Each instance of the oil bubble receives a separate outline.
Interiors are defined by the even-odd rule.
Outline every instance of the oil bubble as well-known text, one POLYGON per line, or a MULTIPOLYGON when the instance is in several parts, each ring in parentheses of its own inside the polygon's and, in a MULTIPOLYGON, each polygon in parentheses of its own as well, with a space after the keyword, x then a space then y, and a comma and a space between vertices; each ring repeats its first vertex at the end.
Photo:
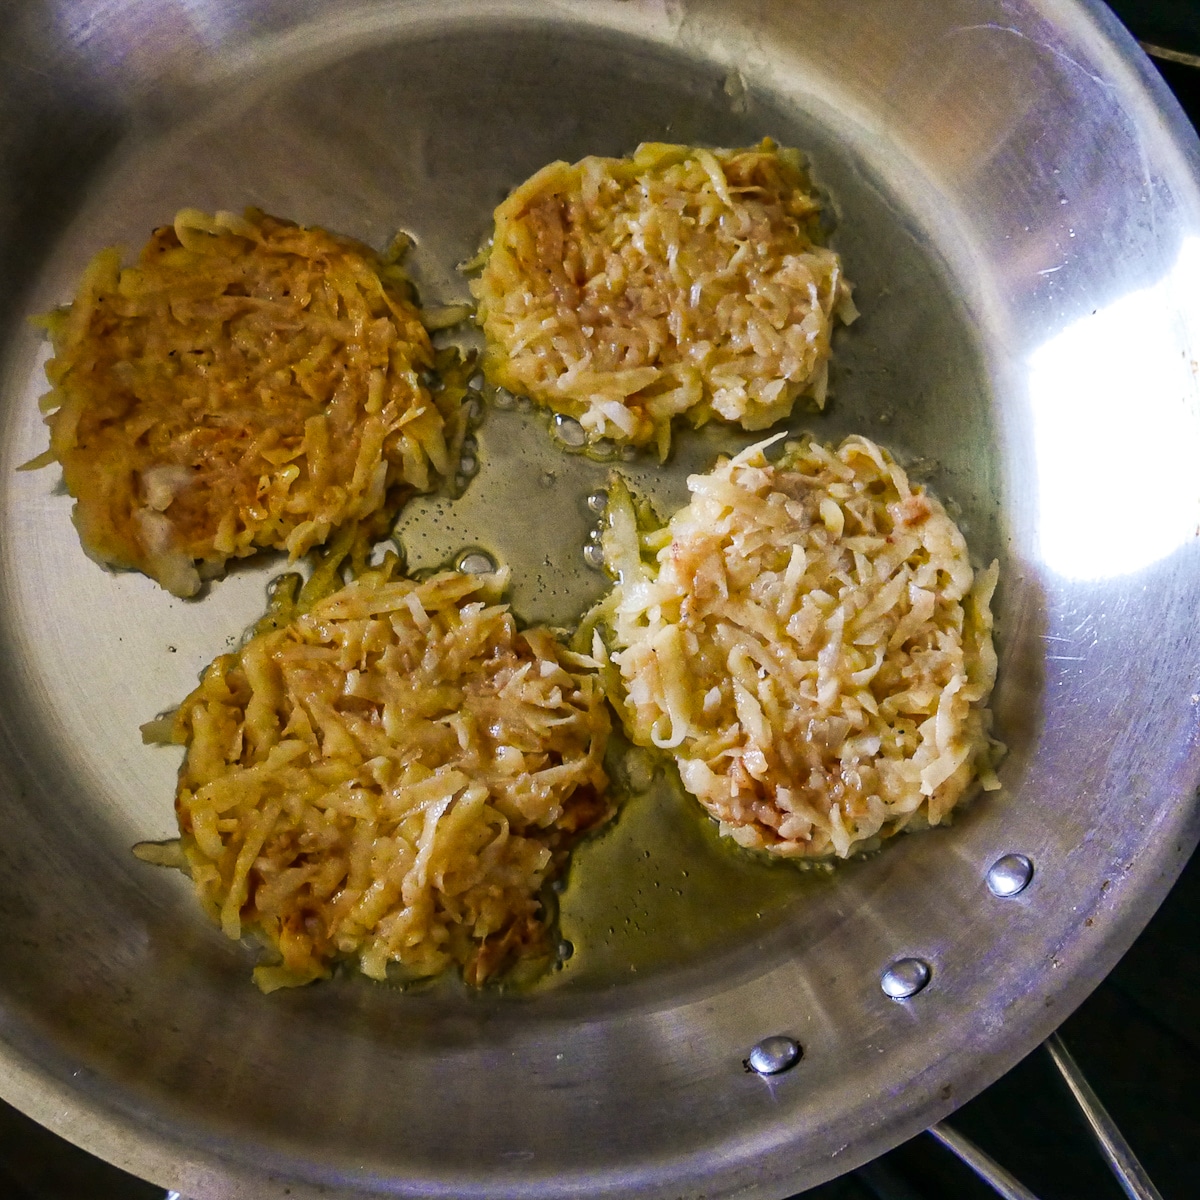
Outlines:
POLYGON ((456 565, 458 570, 466 574, 485 575, 494 573, 496 569, 496 563, 489 554, 478 550, 473 550, 465 553, 460 557, 456 565))
POLYGON ((574 448, 583 447, 587 441, 587 434, 582 425, 573 418, 558 413, 553 420, 555 436, 565 445, 574 448))

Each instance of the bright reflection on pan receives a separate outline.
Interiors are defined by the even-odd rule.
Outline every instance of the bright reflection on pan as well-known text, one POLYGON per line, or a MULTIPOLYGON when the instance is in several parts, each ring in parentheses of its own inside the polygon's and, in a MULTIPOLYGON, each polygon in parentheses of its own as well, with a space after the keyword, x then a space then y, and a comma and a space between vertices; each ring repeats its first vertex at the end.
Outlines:
POLYGON ((1197 384, 1200 354, 1200 299, 1194 285, 1200 274, 1200 238, 1187 238, 1173 267, 1159 282, 1128 294, 1070 325, 1032 353, 1029 362, 1029 384, 1037 474, 1041 554, 1046 567, 1060 575, 1079 580, 1097 580, 1132 574, 1164 558, 1197 535, 1200 518, 1200 408, 1197 384))

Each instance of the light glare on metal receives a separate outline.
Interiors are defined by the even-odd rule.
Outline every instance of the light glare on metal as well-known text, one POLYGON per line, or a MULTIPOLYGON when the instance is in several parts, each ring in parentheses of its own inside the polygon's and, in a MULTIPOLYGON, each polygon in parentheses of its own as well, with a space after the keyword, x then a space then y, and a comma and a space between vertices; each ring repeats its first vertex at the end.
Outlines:
POLYGON ((998 859, 989 869, 986 877, 987 885, 992 894, 1000 898, 1009 898, 1017 895, 1027 887, 1033 876, 1033 864, 1029 858, 1020 854, 1008 854, 998 859))
POLYGON ((896 1000, 907 999, 917 994, 930 982, 931 970, 928 964, 922 960, 914 957, 900 959, 890 965, 884 972, 881 978, 881 987, 885 994, 896 1000))
POLYGON ((747 1068, 760 1075, 773 1075, 781 1073, 793 1067, 802 1058, 802 1049, 798 1042, 791 1038, 783 1035, 775 1035, 762 1040, 752 1048, 746 1061, 747 1068))

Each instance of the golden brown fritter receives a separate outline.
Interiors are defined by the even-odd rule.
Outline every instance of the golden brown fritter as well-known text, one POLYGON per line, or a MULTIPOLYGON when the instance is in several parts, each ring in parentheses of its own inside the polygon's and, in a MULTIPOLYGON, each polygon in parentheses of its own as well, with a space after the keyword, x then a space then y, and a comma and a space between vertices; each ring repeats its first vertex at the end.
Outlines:
POLYGON ((399 268, 355 241, 251 211, 244 217, 184 210, 171 225, 156 230, 134 266, 121 269, 118 249, 103 250, 88 267, 73 304, 47 319, 54 352, 45 369, 54 389, 45 397, 51 449, 32 464, 61 463, 83 548, 100 563, 143 571, 176 595, 190 596, 230 558, 248 556, 261 547, 286 548, 293 559, 348 522, 387 519, 407 492, 426 489, 450 468, 446 434, 458 418, 451 405, 442 413, 421 378, 433 363, 430 345, 399 268))
POLYGON ((237 654, 217 658, 175 716, 170 739, 188 745, 176 799, 182 840, 182 859, 207 910, 232 939, 257 930, 277 959, 255 970, 264 991, 326 976, 335 960, 346 959, 377 979, 394 963, 409 977, 429 976, 457 963, 470 984, 551 953, 539 891, 560 872, 578 837, 611 816, 602 761, 611 722, 593 661, 563 648, 547 629, 519 630, 498 592, 503 579, 445 572, 418 583, 398 575, 395 557, 320 601, 282 628, 258 634, 237 654))

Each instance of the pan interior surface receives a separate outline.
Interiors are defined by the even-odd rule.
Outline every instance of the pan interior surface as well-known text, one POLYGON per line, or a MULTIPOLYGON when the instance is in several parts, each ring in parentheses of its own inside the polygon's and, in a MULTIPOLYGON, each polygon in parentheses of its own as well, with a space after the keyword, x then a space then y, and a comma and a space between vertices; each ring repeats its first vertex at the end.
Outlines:
MULTIPOLYGON (((78 191, 40 254, 26 253, 31 281, 9 329, 3 386, 0 750, 0 1092, 39 1119, 134 1172, 196 1196, 784 1196, 850 1168, 932 1122, 1003 1072, 1066 1015, 1136 935, 1196 842, 1200 477, 1199 302, 1185 284, 1200 262, 1195 144, 1104 16, 1070 3, 921 5, 867 0, 835 15, 819 0, 742 4, 601 0, 582 3, 306 5, 304 21, 280 4, 129 6, 125 19, 90 31, 33 4, 19 35, 59 71, 78 71, 111 108, 110 152, 74 176, 78 191), (834 396, 825 414, 798 411, 789 427, 830 442, 857 431, 887 446, 953 508, 979 565, 1000 558, 998 733, 1008 745, 1000 791, 977 800, 950 827, 908 838, 829 874, 761 863, 724 846, 666 776, 632 800, 614 827, 579 850, 560 904, 574 956, 530 994, 466 993, 449 981, 405 992, 350 977, 264 998, 249 983, 253 954, 205 923, 185 879, 134 860, 133 842, 172 836, 176 751, 142 746, 138 725, 176 704, 261 613, 279 558, 238 566, 197 601, 176 600, 139 575, 107 573, 82 555, 55 470, 16 472, 46 444, 37 409, 45 347, 20 318, 65 302, 92 253, 115 242, 133 251, 180 208, 263 210, 386 246, 399 228, 415 236, 412 264, 425 304, 466 298, 460 264, 479 249, 496 202, 541 165, 661 140, 736 147, 766 136, 806 151, 863 316, 835 338, 834 396), (770 1081, 743 1069, 752 1045, 778 1033, 802 1043, 801 1063, 770 1081), (931 985, 899 1004, 880 990, 880 972, 905 955, 930 965, 931 985), (1033 883, 1001 901, 984 884, 988 865, 1014 851, 1034 860, 1033 883)), ((571 626, 605 586, 581 555, 610 466, 564 450, 534 412, 492 407, 478 428, 479 471, 460 498, 416 500, 396 531, 413 567, 437 566, 477 546, 513 568, 513 606, 523 619, 571 626)), ((666 511, 684 499, 686 476, 753 438, 712 429, 682 433, 665 468, 641 458, 619 469, 666 511)), ((75 116, 69 99, 37 111, 65 126, 75 116)))

